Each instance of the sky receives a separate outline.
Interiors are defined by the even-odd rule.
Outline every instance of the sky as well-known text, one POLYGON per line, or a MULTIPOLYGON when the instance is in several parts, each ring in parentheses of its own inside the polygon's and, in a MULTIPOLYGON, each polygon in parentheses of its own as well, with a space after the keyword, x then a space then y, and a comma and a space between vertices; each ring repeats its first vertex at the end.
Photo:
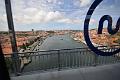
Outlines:
MULTIPOLYGON (((89 8, 93 2, 95 0, 11 0, 12 10, 13 15, 14 25, 16 31, 28 31, 33 29, 36 30, 73 30, 83 30, 84 26, 84 23, 85 17, 89 8)), ((119 17, 120 13, 119 4, 120 6, 120 0, 103 0, 103 2, 96 8, 90 22, 90 29, 93 28, 98 28, 98 23, 100 19, 103 15, 108 15, 112 16, 113 20, 113 25, 115 25, 119 17)), ((0 0, 0 31, 8 31, 8 27, 7 22, 5 9, 4 0, 0 0)))

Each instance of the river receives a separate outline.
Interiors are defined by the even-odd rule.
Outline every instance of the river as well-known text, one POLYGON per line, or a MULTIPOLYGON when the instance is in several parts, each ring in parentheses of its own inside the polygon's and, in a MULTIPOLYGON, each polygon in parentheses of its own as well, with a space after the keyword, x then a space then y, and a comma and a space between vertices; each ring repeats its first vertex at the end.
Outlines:
MULTIPOLYGON (((96 57, 94 53, 90 51, 85 51, 87 50, 82 51, 81 49, 75 49, 73 50, 63 50, 59 52, 60 53, 59 57, 60 55, 60 65, 62 69, 64 68, 79 67, 90 66, 94 65, 95 61, 95 57, 96 57)), ((57 69, 59 65, 58 66, 58 51, 50 51, 46 52, 39 52, 28 55, 31 56, 28 58, 32 61, 28 65, 24 67, 23 72, 35 71, 38 70, 55 69, 57 69)), ((81 42, 77 42, 72 39, 69 35, 56 35, 54 36, 53 36, 46 38, 42 44, 40 43, 35 47, 34 51, 48 50, 63 49, 81 48, 85 48, 86 46, 85 44, 81 42)), ((115 58, 111 56, 112 57, 104 57, 100 56, 98 57, 97 55, 97 63, 102 64, 114 62, 112 61, 116 59, 115 58)))
POLYGON ((35 50, 37 49, 40 50, 47 50, 60 49, 65 49, 78 48, 83 48, 87 46, 85 44, 81 42, 82 43, 79 43, 74 40, 68 35, 54 35, 56 36, 49 37, 46 39, 45 40, 42 44, 41 46, 37 46, 35 50))

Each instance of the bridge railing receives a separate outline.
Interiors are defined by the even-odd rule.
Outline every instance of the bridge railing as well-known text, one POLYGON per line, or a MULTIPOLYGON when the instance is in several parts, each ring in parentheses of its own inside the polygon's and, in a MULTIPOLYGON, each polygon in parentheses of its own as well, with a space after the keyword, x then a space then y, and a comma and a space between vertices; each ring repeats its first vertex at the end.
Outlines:
MULTIPOLYGON (((44 50, 33 52, 18 53, 20 61, 21 61, 20 70, 21 73, 33 71, 39 71, 37 70, 42 71, 52 70, 56 70, 60 71, 59 70, 75 68, 84 67, 95 66, 99 65, 110 64, 120 62, 120 53, 118 53, 112 56, 101 56, 97 55, 89 49, 87 48, 75 48, 73 49, 64 49, 48 50, 44 50)), ((5 55, 6 62, 10 73, 12 73, 14 69, 13 65, 14 63, 12 58, 10 54, 6 54, 8 55, 5 55)), ((107 48, 108 47, 102 46, 104 47, 98 47, 99 49, 103 51, 110 52, 115 50, 119 48, 120 48, 120 46, 116 46, 107 48)))

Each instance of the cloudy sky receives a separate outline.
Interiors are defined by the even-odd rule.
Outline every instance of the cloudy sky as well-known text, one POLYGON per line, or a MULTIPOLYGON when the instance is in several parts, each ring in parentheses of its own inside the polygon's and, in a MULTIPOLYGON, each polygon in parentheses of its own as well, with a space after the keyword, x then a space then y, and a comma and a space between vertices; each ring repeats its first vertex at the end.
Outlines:
MULTIPOLYGON (((36 30, 57 30, 70 29, 79 30, 83 30, 84 26, 84 20, 87 12, 90 6, 93 2, 95 0, 11 0, 13 16, 15 29, 16 31, 27 30, 35 29, 36 30)), ((119 4, 120 6, 120 0, 103 0, 103 2, 98 6, 93 15, 91 19, 90 26, 90 28, 96 28, 98 27, 98 23, 100 19, 103 15, 111 15, 113 18, 113 24, 114 26, 116 22, 119 17, 120 13, 119 4)), ((0 31, 7 30, 8 30, 6 16, 5 9, 4 0, 0 0, 0 31)))

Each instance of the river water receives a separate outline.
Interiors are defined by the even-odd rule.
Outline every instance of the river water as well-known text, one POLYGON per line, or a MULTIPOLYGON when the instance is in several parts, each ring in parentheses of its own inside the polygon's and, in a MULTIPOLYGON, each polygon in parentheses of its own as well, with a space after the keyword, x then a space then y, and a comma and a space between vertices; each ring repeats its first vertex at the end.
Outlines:
POLYGON ((31 63, 30 63, 24 67, 23 72, 35 71, 38 70, 55 69, 56 69, 60 66, 62 69, 65 68, 70 68, 79 67, 90 66, 97 64, 101 64, 112 63, 117 59, 112 56, 108 57, 97 56, 97 60, 96 57, 96 55, 91 51, 87 51, 87 49, 85 50, 80 49, 66 50, 60 50, 59 54, 58 56, 58 51, 54 51, 38 52, 42 50, 47 50, 64 49, 81 48, 85 48, 86 46, 85 44, 81 42, 77 42, 72 39, 69 35, 56 35, 54 36, 53 36, 46 38, 42 44, 40 43, 38 44, 34 50, 34 51, 38 51, 37 53, 33 53, 29 55, 29 59, 31 60, 31 63), (59 63, 60 61, 60 65, 59 63))
POLYGON ((42 44, 41 46, 37 46, 36 49, 41 50, 47 50, 60 49, 65 49, 78 48, 83 48, 87 46, 85 44, 81 42, 79 43, 75 41, 68 35, 57 35, 55 36, 49 37, 46 39, 45 40, 42 44))

